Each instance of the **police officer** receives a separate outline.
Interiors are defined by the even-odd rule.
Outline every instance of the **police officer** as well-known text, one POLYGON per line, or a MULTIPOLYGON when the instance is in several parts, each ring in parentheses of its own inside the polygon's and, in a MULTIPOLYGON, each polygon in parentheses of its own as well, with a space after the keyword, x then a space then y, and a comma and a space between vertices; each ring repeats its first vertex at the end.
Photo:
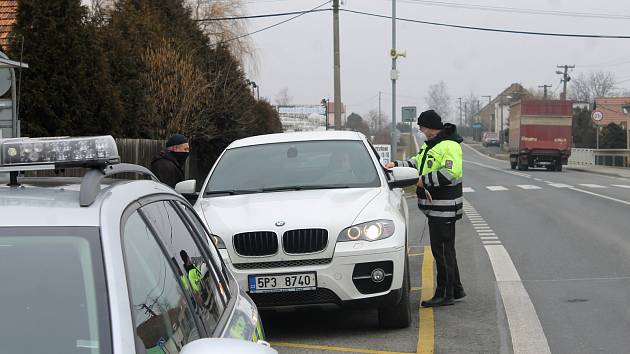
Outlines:
POLYGON ((419 207, 427 217, 428 221, 432 254, 436 262, 437 274, 437 285, 433 298, 420 304, 424 307, 434 307, 454 304, 454 300, 460 299, 466 296, 460 280, 456 257, 455 244, 455 222, 462 218, 463 210, 462 177, 462 150, 460 145, 463 140, 457 133, 455 125, 449 123, 443 124, 439 115, 433 109, 420 113, 418 120, 419 130, 426 136, 426 140, 421 149, 419 154, 406 161, 397 161, 387 164, 386 167, 405 166, 417 168, 421 177, 418 182, 417 194, 419 207))

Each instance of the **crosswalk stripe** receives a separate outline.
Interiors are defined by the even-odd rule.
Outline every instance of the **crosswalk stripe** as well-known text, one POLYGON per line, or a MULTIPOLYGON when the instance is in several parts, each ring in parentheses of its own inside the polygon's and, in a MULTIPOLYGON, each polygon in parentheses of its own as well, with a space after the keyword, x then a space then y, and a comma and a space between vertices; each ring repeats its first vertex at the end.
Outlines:
POLYGON ((630 189, 630 185, 613 185, 611 186, 622 188, 630 189))
POLYGON ((464 193, 468 193, 475 192, 475 190, 473 188, 469 187, 463 187, 463 191, 464 193))
POLYGON ((534 190, 541 189, 541 187, 533 185, 517 185, 517 187, 518 187, 525 190, 534 190))
POLYGON ((486 186, 487 189, 491 191, 503 191, 508 190, 508 189, 502 186, 486 186))
POLYGON ((581 186, 591 188, 606 188, 608 187, 596 184, 578 184, 581 186))
POLYGON ((571 188, 572 186, 567 184, 559 183, 549 183, 549 187, 550 186, 558 188, 571 188))

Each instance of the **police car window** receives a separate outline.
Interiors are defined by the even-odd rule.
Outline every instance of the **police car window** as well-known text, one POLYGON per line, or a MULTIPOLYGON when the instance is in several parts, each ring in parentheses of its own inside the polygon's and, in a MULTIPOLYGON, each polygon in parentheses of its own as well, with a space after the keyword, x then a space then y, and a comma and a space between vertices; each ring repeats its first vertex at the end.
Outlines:
POLYGON ((111 353, 105 277, 99 241, 99 234, 96 227, 80 236, 68 228, 27 228, 33 230, 25 232, 25 228, 0 228, 0 278, 3 284, 0 290, 0 353, 24 354, 37 353, 100 354, 111 353))
POLYGON ((226 267, 214 244, 210 239, 208 234, 200 219, 194 211, 183 203, 179 202, 175 202, 191 222, 194 229, 199 236, 199 239, 204 240, 207 244, 207 248, 212 258, 211 262, 217 270, 217 279, 223 284, 227 294, 229 297, 229 282, 230 276, 226 267))
POLYGON ((212 267, 194 240, 193 236, 181 217, 169 202, 154 202, 140 209, 157 233, 173 262, 188 281, 192 296, 191 300, 195 302, 195 310, 201 318, 207 333, 211 333, 215 330, 216 326, 226 307, 227 301, 227 288, 221 283, 216 280, 212 267))
POLYGON ((185 276, 174 272, 169 259, 162 251, 154 235, 136 211, 127 220, 124 229, 123 243, 128 285, 131 298, 131 307, 135 328, 136 348, 144 348, 147 353, 178 353, 184 345, 200 337, 186 294, 183 289, 190 286, 185 276))

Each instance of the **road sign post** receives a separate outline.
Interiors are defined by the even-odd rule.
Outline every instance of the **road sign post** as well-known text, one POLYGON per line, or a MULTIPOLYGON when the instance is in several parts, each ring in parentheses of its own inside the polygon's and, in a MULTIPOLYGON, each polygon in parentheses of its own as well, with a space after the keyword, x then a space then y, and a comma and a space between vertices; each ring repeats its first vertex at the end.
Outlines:
POLYGON ((413 124, 416 120, 417 115, 417 111, 415 106, 402 106, 402 121, 409 123, 409 152, 410 156, 414 156, 413 131, 413 124))
POLYGON ((380 157, 381 162, 383 165, 391 161, 392 161, 391 156, 391 147, 390 145, 382 144, 374 144, 373 146, 378 153, 380 157))
POLYGON ((600 124, 604 117, 603 111, 595 110, 591 113, 591 118, 596 127, 596 148, 599 149, 599 142, 600 128, 600 124))

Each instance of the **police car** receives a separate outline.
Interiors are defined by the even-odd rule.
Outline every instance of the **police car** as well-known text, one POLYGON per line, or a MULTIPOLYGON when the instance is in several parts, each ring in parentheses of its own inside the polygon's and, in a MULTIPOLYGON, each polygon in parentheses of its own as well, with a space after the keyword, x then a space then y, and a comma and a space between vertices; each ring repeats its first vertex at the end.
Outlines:
MULTIPOLYGON (((417 184, 418 172, 414 168, 396 167, 389 171, 382 168, 378 153, 361 133, 342 131, 287 133, 257 136, 234 141, 222 154, 210 172, 194 207, 208 222, 212 236, 222 256, 238 280, 260 308, 295 307, 310 305, 357 306, 377 307, 380 326, 386 328, 407 327, 410 322, 409 293, 410 289, 407 253, 408 211, 401 187, 417 184)), ((180 189, 181 193, 190 193, 194 188, 180 189)))
POLYGON ((107 354, 130 353, 277 353, 263 342, 264 336, 256 307, 224 265, 214 246, 208 246, 208 232, 189 204, 170 188, 153 180, 151 172, 140 166, 120 163, 114 139, 109 136, 83 138, 24 138, 0 140, 0 249, 0 277, 3 283, 0 295, 0 353, 92 353, 107 354), (22 177, 21 171, 56 170, 75 167, 86 169, 83 178, 40 177, 22 177), (150 180, 113 180, 108 177, 124 173, 143 175, 150 180))

